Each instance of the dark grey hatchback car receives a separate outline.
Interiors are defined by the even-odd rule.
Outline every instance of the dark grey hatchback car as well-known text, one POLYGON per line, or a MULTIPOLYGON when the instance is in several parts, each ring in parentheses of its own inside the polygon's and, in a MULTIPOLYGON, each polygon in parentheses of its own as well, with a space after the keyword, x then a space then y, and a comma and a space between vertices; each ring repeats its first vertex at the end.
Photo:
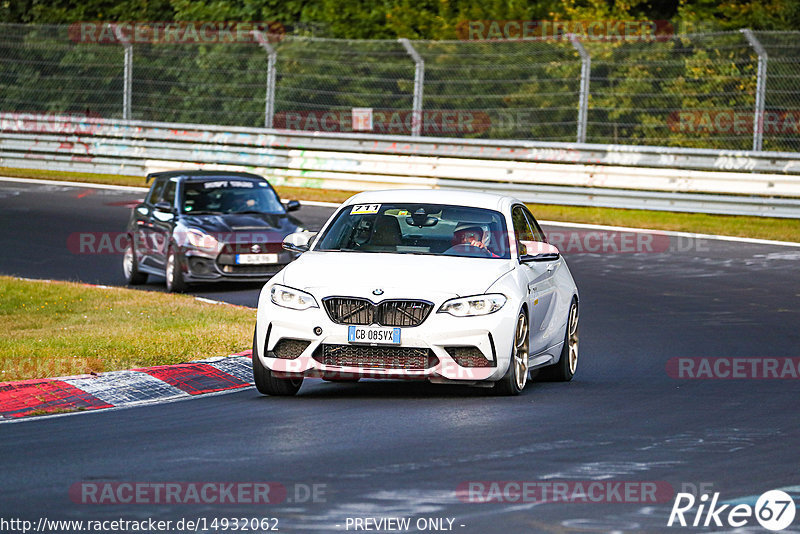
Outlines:
POLYGON ((288 213, 301 208, 295 199, 284 204, 267 180, 253 173, 192 170, 154 173, 147 176, 147 182, 152 184, 144 202, 134 207, 127 229, 129 240, 123 259, 123 273, 129 285, 143 284, 150 274, 165 277, 168 291, 178 292, 186 290, 188 284, 195 282, 236 281, 262 281, 268 279, 296 257, 296 253, 282 249, 282 241, 286 235, 303 229, 301 222, 288 213))

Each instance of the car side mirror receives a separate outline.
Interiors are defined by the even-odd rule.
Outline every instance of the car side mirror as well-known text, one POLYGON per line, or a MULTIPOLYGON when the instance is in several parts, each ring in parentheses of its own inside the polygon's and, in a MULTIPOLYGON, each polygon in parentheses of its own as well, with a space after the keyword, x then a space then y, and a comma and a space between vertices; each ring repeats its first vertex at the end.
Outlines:
POLYGON ((545 242, 529 241, 522 241, 519 245, 519 259, 521 263, 534 262, 546 262, 556 260, 560 258, 560 253, 557 247, 545 242))
POLYGON ((282 247, 287 250, 302 253, 309 250, 311 241, 316 237, 317 233, 305 231, 303 232, 296 232, 288 235, 283 239, 282 247))
POLYGON ((297 200, 291 200, 286 203, 285 208, 287 212, 296 211, 300 209, 301 207, 301 203, 297 200))
POLYGON ((173 213, 173 209, 171 204, 170 203, 165 201, 157 202, 154 206, 154 210, 158 212, 165 213, 173 213))

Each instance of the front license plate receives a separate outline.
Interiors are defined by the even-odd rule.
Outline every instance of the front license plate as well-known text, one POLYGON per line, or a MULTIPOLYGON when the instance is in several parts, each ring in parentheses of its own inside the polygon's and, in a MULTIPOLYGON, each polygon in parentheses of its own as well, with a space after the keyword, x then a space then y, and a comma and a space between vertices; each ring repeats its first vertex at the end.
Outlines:
POLYGON ((236 264, 245 264, 249 265, 256 264, 272 264, 278 262, 278 254, 237 254, 235 260, 236 264))
POLYGON ((401 332, 400 328, 369 327, 357 326, 349 326, 348 335, 348 341, 352 343, 381 344, 400 344, 401 332))

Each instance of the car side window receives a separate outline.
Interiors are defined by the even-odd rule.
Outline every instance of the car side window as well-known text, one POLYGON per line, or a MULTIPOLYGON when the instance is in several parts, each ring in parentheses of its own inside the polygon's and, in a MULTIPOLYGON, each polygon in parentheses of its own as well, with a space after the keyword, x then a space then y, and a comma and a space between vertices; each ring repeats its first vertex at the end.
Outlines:
POLYGON ((153 205, 163 200, 163 191, 166 184, 166 180, 162 178, 155 181, 151 189, 147 202, 148 204, 153 205))
POLYGON ((534 236, 534 240, 541 242, 547 242, 546 236, 540 227, 534 216, 525 208, 524 212, 534 236))
POLYGON ((165 187, 163 190, 162 201, 167 202, 173 207, 175 199, 176 191, 176 187, 177 183, 175 180, 171 180, 167 182, 165 187))
POLYGON ((537 241, 522 207, 523 206, 515 206, 512 211, 512 221, 515 237, 517 244, 517 249, 519 250, 520 241, 537 241))

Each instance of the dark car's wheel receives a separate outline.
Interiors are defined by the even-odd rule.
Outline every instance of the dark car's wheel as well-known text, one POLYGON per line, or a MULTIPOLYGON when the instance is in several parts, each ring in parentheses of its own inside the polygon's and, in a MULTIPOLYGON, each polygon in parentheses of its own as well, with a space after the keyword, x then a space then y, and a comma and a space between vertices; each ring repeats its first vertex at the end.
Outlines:
POLYGON ((125 250, 123 257, 123 272, 127 285, 139 285, 145 283, 148 277, 147 273, 143 273, 138 270, 138 261, 136 257, 133 240, 132 238, 125 250))
POLYGON ((167 258, 165 273, 167 290, 170 292, 183 292, 187 289, 187 285, 184 279, 182 270, 178 255, 173 247, 170 247, 167 258))
POLYGON ((544 381, 570 381, 573 377, 577 369, 579 337, 578 332, 578 323, 579 317, 577 300, 574 298, 571 304, 566 328, 565 339, 558 364, 542 368, 538 379, 544 381))
POLYGON ((514 342, 511 355, 511 360, 507 372, 494 386, 494 390, 497 395, 510 396, 518 395, 524 388, 527 382, 528 374, 528 360, 529 338, 528 319, 525 310, 521 310, 517 320, 514 337, 514 342))
POLYGON ((284 379, 275 377, 270 370, 263 365, 258 357, 257 334, 257 330, 254 332, 252 354, 252 363, 254 382, 258 391, 264 395, 279 396, 292 396, 296 394, 302 385, 303 377, 298 378, 284 379))

